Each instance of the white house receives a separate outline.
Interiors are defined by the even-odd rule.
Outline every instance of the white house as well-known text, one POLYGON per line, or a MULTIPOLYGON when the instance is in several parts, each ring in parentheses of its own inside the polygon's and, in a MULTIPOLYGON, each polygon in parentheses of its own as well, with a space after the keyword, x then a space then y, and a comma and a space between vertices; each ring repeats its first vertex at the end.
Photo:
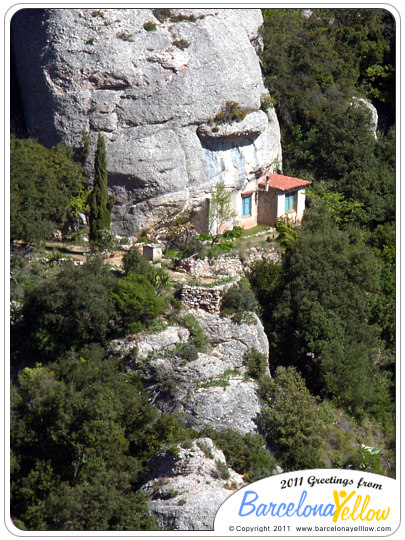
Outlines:
MULTIPOLYGON (((287 217, 291 223, 298 224, 302 219, 305 208, 305 188, 312 182, 301 179, 268 171, 259 178, 252 178, 246 181, 242 189, 236 190, 229 187, 227 191, 231 194, 231 204, 236 217, 234 221, 220 226, 220 232, 231 229, 235 224, 245 229, 249 229, 259 225, 275 226, 278 218, 287 217)), ((208 217, 198 225, 204 232, 209 230, 208 217)), ((209 199, 207 199, 206 215, 208 216, 209 199)))
POLYGON ((312 182, 305 180, 268 171, 265 175, 258 179, 248 181, 242 191, 233 191, 232 201, 233 207, 237 216, 236 220, 237 224, 245 229, 251 228, 259 224, 271 226, 275 226, 278 218, 282 217, 286 217, 293 223, 299 223, 302 219, 305 208, 305 188, 312 182))

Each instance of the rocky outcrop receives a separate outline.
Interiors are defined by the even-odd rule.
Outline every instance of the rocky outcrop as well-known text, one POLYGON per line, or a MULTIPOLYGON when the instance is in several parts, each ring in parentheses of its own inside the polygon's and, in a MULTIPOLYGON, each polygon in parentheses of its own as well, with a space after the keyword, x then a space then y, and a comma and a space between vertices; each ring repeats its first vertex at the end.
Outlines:
POLYGON ((216 314, 212 314, 208 313, 203 310, 197 310, 193 312, 200 325, 207 334, 214 349, 217 353, 229 359, 235 368, 241 366, 241 359, 246 351, 251 348, 255 349, 269 357, 269 343, 262 324, 259 318, 253 313, 249 314, 253 322, 239 324, 235 322, 229 317, 222 317, 216 314))
POLYGON ((352 97, 352 105, 355 107, 361 107, 367 111, 370 116, 370 131, 375 139, 377 139, 378 115, 377 109, 375 107, 372 103, 364 98, 352 97))
POLYGON ((218 429, 231 428, 245 433, 258 431, 255 420, 260 410, 260 403, 257 393, 257 382, 247 375, 244 355, 250 349, 256 349, 268 358, 269 346, 261 321, 252 313, 250 323, 237 324, 227 317, 223 317, 200 310, 193 310, 187 313, 192 313, 208 336, 211 343, 205 353, 198 353, 191 357, 185 354, 181 346, 190 343, 188 330, 179 326, 172 326, 159 333, 140 336, 116 341, 112 344, 116 352, 126 359, 129 369, 135 369, 140 373, 151 400, 162 412, 180 412, 186 426, 200 431, 206 424, 218 429))
POLYGON ((189 531, 212 530, 216 513, 223 502, 237 489, 244 485, 243 477, 231 469, 227 467, 223 452, 217 449, 210 438, 202 438, 194 441, 185 447, 180 445, 175 449, 159 453, 149 465, 154 475, 147 480, 142 489, 149 497, 149 511, 156 516, 158 524, 163 530, 184 530, 189 531))
POLYGON ((91 149, 86 165, 87 176, 91 178, 97 131, 105 135, 107 146, 110 192, 114 195, 113 230, 119 235, 131 235, 148 226, 165 223, 180 212, 190 213, 190 217, 207 207, 204 202, 213 185, 222 180, 230 188, 241 189, 249 179, 255 178, 281 156, 279 125, 274 109, 261 110, 262 97, 266 94, 257 53, 261 50, 260 31, 262 18, 260 9, 173 9, 165 15, 155 9, 34 9, 19 10, 12 18, 12 43, 15 68, 26 123, 33 135, 49 147, 61 141, 79 149, 83 130, 91 133, 91 149), (229 100, 237 102, 247 113, 242 121, 227 121, 216 127, 212 121, 229 100))

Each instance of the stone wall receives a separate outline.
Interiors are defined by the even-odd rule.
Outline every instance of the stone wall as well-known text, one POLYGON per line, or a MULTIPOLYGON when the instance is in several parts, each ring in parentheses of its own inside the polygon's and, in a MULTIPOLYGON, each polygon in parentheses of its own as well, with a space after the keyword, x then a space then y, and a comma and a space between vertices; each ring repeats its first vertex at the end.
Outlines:
POLYGON ((221 305, 221 298, 224 287, 221 286, 209 288, 205 287, 184 285, 181 294, 181 299, 183 306, 189 309, 203 309, 211 313, 219 313, 221 305))
POLYGON ((193 258, 183 260, 180 267, 184 270, 195 276, 220 276, 235 277, 243 275, 243 264, 239 258, 231 257, 220 257, 217 259, 191 259, 193 258))
MULTIPOLYGON (((267 248, 252 247, 244 253, 242 257, 221 256, 216 259, 197 259, 191 258, 181 261, 179 268, 195 276, 215 276, 219 279, 225 277, 241 277, 245 275, 245 272, 252 263, 263 258, 271 262, 278 263, 281 259, 281 255, 277 248, 275 246, 267 248)), ((271 234, 276 235, 273 231, 271 234)))

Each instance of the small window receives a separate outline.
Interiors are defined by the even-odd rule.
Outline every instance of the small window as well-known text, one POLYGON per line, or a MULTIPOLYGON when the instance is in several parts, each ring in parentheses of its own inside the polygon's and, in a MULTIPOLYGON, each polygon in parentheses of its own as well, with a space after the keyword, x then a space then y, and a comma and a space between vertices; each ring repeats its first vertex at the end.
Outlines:
POLYGON ((242 196, 242 217, 249 216, 251 215, 252 211, 252 195, 247 195, 249 196, 242 196))
POLYGON ((285 195, 285 212, 290 212, 296 210, 296 193, 294 192, 295 193, 290 193, 285 195))

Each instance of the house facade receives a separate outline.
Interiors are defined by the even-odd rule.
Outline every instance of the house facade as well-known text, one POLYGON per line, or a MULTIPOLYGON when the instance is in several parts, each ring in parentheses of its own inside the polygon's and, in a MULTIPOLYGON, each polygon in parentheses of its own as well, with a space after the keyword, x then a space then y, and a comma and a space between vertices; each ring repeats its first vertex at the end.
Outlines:
POLYGON ((268 172, 258 180, 252 180, 248 182, 244 189, 239 192, 235 192, 233 196, 233 204, 237 217, 238 225, 245 229, 251 228, 259 224, 271 226, 275 226, 278 218, 285 217, 295 224, 299 223, 302 219, 305 208, 305 188, 312 183, 306 180, 271 172, 268 172))
POLYGON ((233 220, 218 227, 217 222, 210 223, 209 217, 210 197, 206 199, 203 207, 193 220, 193 224, 199 232, 209 232, 213 234, 218 230, 222 233, 236 225, 249 230, 257 225, 276 226, 278 218, 286 218, 295 225, 301 222, 305 209, 305 188, 312 183, 306 180, 268 171, 258 178, 253 178, 246 180, 240 189, 229 187, 224 189, 231 195, 231 205, 235 216, 233 220))

